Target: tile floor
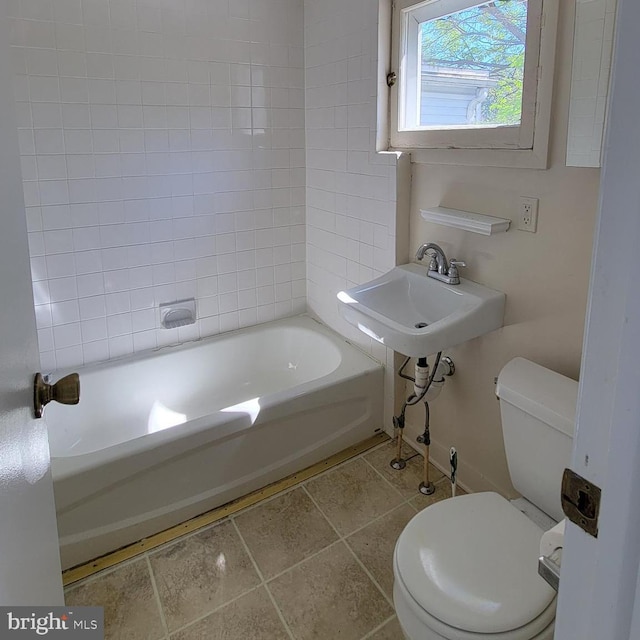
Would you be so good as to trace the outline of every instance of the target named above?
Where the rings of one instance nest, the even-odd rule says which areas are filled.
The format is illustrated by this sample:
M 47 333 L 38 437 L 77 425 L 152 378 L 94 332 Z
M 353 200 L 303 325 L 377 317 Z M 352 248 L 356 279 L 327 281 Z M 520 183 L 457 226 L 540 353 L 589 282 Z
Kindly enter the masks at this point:
M 424 496 L 417 491 L 422 471 L 422 457 L 412 457 L 404 471 L 397 472 L 388 467 L 395 447 L 387 442 L 277 496 L 70 587 L 66 593 L 67 605 L 100 605 L 105 607 L 106 639 L 125 640 L 403 640 L 394 612 L 392 598 L 392 555 L 396 539 L 408 521 L 421 509 L 450 495 L 449 481 L 434 468 L 432 478 L 438 488 L 433 496 Z

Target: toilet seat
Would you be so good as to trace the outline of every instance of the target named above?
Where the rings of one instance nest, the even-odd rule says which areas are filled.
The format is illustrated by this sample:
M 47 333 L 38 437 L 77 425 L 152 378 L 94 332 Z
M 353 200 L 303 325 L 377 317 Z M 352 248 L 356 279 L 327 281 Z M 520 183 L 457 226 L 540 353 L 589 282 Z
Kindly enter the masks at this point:
M 496 634 L 479 634 L 459 629 L 445 624 L 432 616 L 418 605 L 401 582 L 396 577 L 393 594 L 394 604 L 399 621 L 404 632 L 409 640 L 553 640 L 556 606 L 556 598 L 540 616 L 527 625 L 514 630 Z
M 494 637 L 510 640 L 535 638 L 554 622 L 555 610 L 555 593 L 537 573 L 537 560 L 542 530 L 497 493 L 478 493 L 436 503 L 415 516 L 399 537 L 394 557 L 397 596 L 408 600 L 407 604 L 430 628 L 441 627 L 443 638 Z

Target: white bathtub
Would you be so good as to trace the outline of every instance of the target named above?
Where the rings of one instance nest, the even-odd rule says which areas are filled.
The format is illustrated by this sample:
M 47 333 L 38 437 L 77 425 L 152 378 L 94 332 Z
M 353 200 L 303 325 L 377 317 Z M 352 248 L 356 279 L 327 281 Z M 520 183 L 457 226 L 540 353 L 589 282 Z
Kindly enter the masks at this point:
M 383 368 L 311 318 L 303 315 L 181 346 L 162 349 L 148 355 L 81 369 L 81 403 L 76 407 L 48 404 L 45 415 L 49 431 L 62 560 L 66 569 L 176 524 L 297 471 L 370 436 L 382 427 Z

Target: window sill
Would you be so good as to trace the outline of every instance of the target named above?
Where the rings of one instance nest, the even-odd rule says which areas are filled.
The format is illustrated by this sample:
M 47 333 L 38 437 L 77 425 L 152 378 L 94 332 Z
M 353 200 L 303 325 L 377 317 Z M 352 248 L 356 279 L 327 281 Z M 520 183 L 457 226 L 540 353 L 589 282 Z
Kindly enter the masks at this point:
M 544 143 L 537 148 L 524 150 L 504 149 L 392 149 L 389 151 L 403 151 L 411 154 L 411 162 L 421 164 L 437 164 L 471 166 L 482 166 L 545 170 L 549 168 L 548 157 L 548 144 Z

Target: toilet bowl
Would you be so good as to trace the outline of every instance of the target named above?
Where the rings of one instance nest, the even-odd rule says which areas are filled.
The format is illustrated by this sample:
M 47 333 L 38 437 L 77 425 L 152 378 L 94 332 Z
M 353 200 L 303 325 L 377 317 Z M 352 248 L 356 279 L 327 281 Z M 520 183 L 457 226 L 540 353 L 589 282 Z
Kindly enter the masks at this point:
M 525 514 L 515 505 L 493 491 L 456 497 L 436 503 L 415 516 L 400 535 L 394 552 L 394 603 L 400 624 L 407 640 L 552 640 L 557 593 L 537 574 L 540 539 L 544 530 Z M 560 490 L 562 473 L 570 458 L 577 391 L 576 382 L 522 358 L 515 358 L 500 373 L 497 390 L 500 400 L 503 432 L 510 474 L 515 487 L 531 504 L 532 511 L 544 511 L 548 522 L 561 519 Z

